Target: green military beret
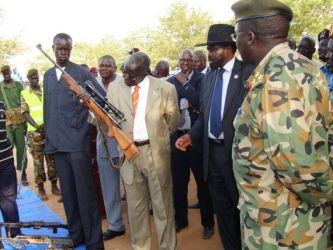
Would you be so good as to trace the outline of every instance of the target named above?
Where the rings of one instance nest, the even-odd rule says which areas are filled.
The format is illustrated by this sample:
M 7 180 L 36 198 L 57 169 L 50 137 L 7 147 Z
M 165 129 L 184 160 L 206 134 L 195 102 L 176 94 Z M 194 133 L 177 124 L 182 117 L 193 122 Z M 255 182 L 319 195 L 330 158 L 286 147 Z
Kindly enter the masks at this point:
M 5 65 L 1 67 L 1 72 L 9 71 L 10 70 L 10 66 L 6 65 Z
M 38 70 L 33 68 L 34 69 L 30 69 L 27 74 L 27 78 L 28 78 L 34 75 L 38 74 Z
M 291 22 L 293 15 L 291 8 L 277 0 L 239 0 L 234 3 L 231 7 L 235 14 L 236 22 L 244 20 L 268 17 L 278 15 L 285 16 Z

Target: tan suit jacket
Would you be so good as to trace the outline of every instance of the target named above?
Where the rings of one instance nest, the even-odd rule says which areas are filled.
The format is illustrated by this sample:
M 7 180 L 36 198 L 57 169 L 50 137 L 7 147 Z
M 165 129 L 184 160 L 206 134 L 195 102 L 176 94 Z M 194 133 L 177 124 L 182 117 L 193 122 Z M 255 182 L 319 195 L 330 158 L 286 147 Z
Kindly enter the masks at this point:
M 179 112 L 176 89 L 173 85 L 165 81 L 149 76 L 149 86 L 145 120 L 152 153 L 153 162 L 162 187 L 171 177 L 170 172 L 170 133 L 174 132 L 179 126 Z M 112 83 L 109 87 L 107 96 L 109 101 L 124 113 L 126 120 L 123 124 L 122 130 L 128 138 L 133 138 L 133 126 L 134 122 L 132 114 L 132 105 L 131 88 L 126 85 L 123 78 Z M 133 165 L 126 159 L 120 169 L 121 176 L 126 184 L 130 185 L 133 181 Z

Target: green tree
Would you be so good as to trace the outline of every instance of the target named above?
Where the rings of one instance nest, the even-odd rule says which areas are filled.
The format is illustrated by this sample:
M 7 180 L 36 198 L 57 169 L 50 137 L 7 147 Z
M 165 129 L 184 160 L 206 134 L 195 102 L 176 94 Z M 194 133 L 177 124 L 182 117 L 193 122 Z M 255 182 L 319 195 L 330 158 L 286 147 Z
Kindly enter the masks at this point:
M 24 47 L 18 36 L 11 38 L 5 38 L 1 36 L 0 37 L 0 65 L 7 64 L 9 64 L 9 59 L 14 56 L 15 56 L 24 51 Z M 3 16 L 2 13 L 2 9 L 0 6 L 0 23 L 1 25 L 1 20 Z
M 328 24 L 332 23 L 333 17 L 333 0 L 300 0 L 296 1 L 292 0 L 281 0 L 285 3 L 293 10 L 294 16 L 291 25 L 290 36 L 296 39 L 297 44 L 303 34 L 308 34 L 316 39 L 319 32 L 325 28 Z
M 124 41 L 128 48 L 134 47 L 138 47 L 149 55 L 152 61 L 152 67 L 160 60 L 168 60 L 171 66 L 174 67 L 178 64 L 178 55 L 181 49 L 188 48 L 193 48 L 194 44 L 207 40 L 206 39 L 208 27 L 214 22 L 208 13 L 194 8 L 190 8 L 186 3 L 180 2 L 174 2 L 168 9 L 165 16 L 161 17 L 159 20 L 159 25 L 154 29 L 144 28 L 130 34 Z

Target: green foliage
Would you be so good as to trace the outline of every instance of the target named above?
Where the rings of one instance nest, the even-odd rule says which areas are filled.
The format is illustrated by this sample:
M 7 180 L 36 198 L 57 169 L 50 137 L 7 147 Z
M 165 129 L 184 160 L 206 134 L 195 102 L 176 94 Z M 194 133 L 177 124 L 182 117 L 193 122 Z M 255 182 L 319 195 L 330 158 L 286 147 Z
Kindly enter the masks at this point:
M 155 29 L 147 28 L 147 27 L 136 30 L 123 39 L 115 39 L 111 37 L 104 38 L 96 44 L 90 44 L 83 42 L 74 42 L 71 60 L 79 64 L 84 63 L 90 66 L 97 66 L 97 61 L 99 57 L 109 54 L 115 58 L 118 68 L 119 69 L 126 57 L 128 49 L 136 47 L 150 56 L 153 68 L 159 60 L 168 60 L 172 68 L 178 64 L 178 55 L 181 49 L 188 48 L 193 48 L 194 44 L 205 41 L 208 27 L 214 22 L 208 13 L 192 8 L 181 2 L 176 2 L 170 6 L 165 16 L 161 17 L 159 23 Z M 46 64 L 46 60 L 40 61 L 40 56 L 31 64 L 36 66 L 36 62 L 42 63 L 38 65 Z M 42 72 L 47 67 L 42 66 Z M 54 55 L 52 51 L 50 55 Z
M 112 37 L 106 37 L 96 44 L 90 44 L 83 42 L 74 42 L 71 60 L 79 64 L 84 63 L 90 66 L 97 66 L 97 61 L 99 57 L 108 54 L 114 57 L 119 68 L 127 56 L 127 50 L 131 48 L 136 47 L 150 56 L 152 63 L 152 69 L 159 60 L 168 60 L 173 69 L 178 63 L 178 55 L 180 51 L 185 48 L 193 48 L 194 44 L 206 41 L 207 32 L 208 28 L 214 21 L 208 13 L 194 8 L 190 8 L 187 4 L 180 1 L 174 3 L 167 9 L 166 14 L 159 19 L 159 23 L 152 28 L 147 27 L 135 30 L 123 39 L 116 39 Z M 298 42 L 301 36 L 306 33 L 315 38 L 320 31 L 329 24 L 333 22 L 333 0 L 281 0 L 293 8 L 294 16 L 291 27 L 290 35 Z M 6 52 L 6 57 L 10 56 L 16 53 L 15 48 L 15 44 L 7 43 L 6 48 L 1 41 L 0 44 L 0 61 L 3 57 L 1 53 Z M 42 72 L 50 65 L 45 58 L 39 57 L 31 65 L 37 65 Z M 226 23 L 234 23 L 233 19 Z M 53 55 L 52 50 L 49 55 Z M 204 50 L 206 48 L 199 48 Z
M 0 65 L 7 64 L 9 63 L 9 59 L 14 56 L 17 55 L 23 51 L 24 49 L 22 42 L 17 38 L 4 39 L 0 37 Z
M 178 64 L 178 56 L 181 49 L 188 48 L 193 48 L 194 44 L 205 41 L 206 39 L 208 27 L 214 22 L 207 12 L 203 12 L 197 9 L 188 7 L 188 5 L 182 2 L 176 2 L 169 7 L 166 15 L 160 18 L 160 23 L 155 30 L 145 28 L 130 35 L 125 39 L 125 44 L 133 45 L 132 47 L 138 47 L 149 54 L 152 61 L 152 67 L 160 60 L 168 60 L 171 66 L 174 67 Z M 132 44 L 134 40 L 136 44 Z
M 23 51 L 24 49 L 24 47 L 22 43 L 19 39 L 18 37 L 9 38 L 6 39 L 0 36 L 0 65 L 9 64 L 9 62 L 8 60 L 13 56 L 17 55 Z M 2 9 L 0 6 L 0 23 L 1 25 L 1 20 L 3 16 L 2 13 Z
M 39 75 L 42 76 L 43 76 L 46 71 L 53 66 L 51 62 L 47 59 L 46 59 L 44 55 L 40 54 L 41 55 L 36 56 L 34 60 L 32 60 L 29 66 L 29 70 L 31 68 L 35 68 L 39 71 Z M 51 49 L 47 49 L 43 48 L 43 49 L 46 53 L 52 57 L 53 53 L 53 50 Z
M 296 43 L 298 43 L 303 34 L 308 34 L 317 40 L 317 34 L 322 30 L 329 24 L 333 22 L 333 0 L 300 0 L 296 1 L 292 0 L 281 0 L 285 3 L 293 10 L 294 16 L 293 20 L 291 24 L 290 36 L 296 40 Z

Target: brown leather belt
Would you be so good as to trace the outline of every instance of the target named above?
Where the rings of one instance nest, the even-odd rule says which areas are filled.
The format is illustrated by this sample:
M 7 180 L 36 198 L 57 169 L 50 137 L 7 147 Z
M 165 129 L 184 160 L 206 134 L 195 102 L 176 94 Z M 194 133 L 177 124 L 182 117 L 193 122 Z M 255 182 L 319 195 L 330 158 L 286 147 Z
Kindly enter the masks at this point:
M 137 147 L 146 145 L 150 144 L 149 139 L 147 140 L 136 142 L 137 141 L 134 142 L 135 146 L 139 146 Z

